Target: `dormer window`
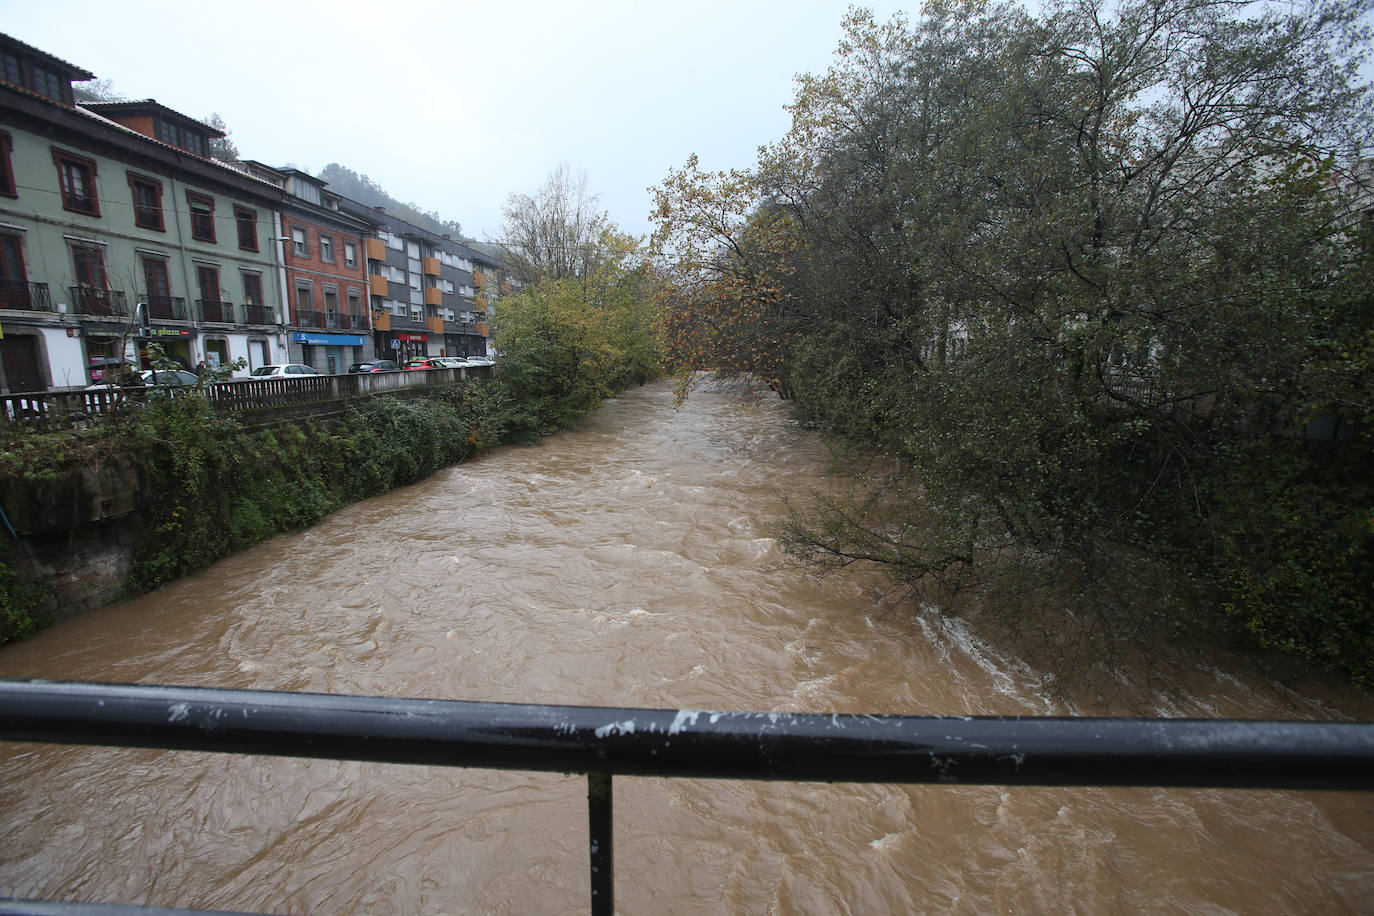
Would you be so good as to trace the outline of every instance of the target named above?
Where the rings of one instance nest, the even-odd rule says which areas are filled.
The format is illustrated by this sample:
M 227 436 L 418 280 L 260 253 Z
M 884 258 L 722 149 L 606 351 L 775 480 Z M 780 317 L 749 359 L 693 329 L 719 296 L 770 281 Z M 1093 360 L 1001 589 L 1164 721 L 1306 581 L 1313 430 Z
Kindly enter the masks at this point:
M 156 122 L 156 139 L 169 145 L 174 146 L 202 157 L 207 156 L 207 144 L 205 135 L 190 128 L 179 125 L 169 120 L 160 118 Z
M 36 65 L 33 68 L 34 83 L 33 87 L 34 91 L 51 99 L 58 102 L 63 102 L 63 92 L 64 84 L 62 79 L 57 74 Z

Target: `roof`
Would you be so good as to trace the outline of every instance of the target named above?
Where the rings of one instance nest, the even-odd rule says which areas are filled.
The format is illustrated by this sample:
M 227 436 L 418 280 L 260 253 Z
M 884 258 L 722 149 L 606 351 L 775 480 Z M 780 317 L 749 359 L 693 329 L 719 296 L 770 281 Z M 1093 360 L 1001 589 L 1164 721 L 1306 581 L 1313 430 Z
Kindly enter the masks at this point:
M 47 62 L 58 66 L 70 73 L 73 80 L 78 81 L 84 81 L 96 79 L 95 74 L 42 50 L 18 40 L 9 35 L 0 33 L 0 48 L 12 48 L 17 49 Z
M 116 118 L 120 115 L 136 115 L 159 114 L 166 118 L 191 126 L 206 133 L 213 138 L 223 138 L 228 134 L 210 126 L 199 120 L 165 106 L 150 98 L 141 100 L 93 102 L 80 102 L 80 106 L 108 117 Z

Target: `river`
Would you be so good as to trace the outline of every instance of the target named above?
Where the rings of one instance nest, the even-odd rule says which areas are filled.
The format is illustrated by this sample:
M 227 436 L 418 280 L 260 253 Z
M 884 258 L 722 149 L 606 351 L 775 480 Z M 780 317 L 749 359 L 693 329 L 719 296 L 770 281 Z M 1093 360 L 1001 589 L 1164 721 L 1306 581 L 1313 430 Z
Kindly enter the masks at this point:
M 150 595 L 70 620 L 0 651 L 0 676 L 178 684 L 513 702 L 742 710 L 935 714 L 1094 714 L 1052 699 L 1036 671 L 991 649 L 934 611 L 878 599 L 860 570 L 819 577 L 788 566 L 769 530 L 784 509 L 779 490 L 801 495 L 821 485 L 828 455 L 820 440 L 788 422 L 784 405 L 736 385 L 705 385 L 676 410 L 670 385 L 654 383 L 610 401 L 577 428 L 533 447 L 504 449 L 405 489 L 342 510 L 310 530 L 276 538 Z M 620 778 L 615 783 L 617 909 L 626 913 L 1162 912 L 1374 913 L 1374 795 L 1353 793 L 776 784 Z M 287 913 L 576 913 L 587 909 L 585 780 L 558 775 L 137 750 L 0 744 L 0 895 Z M 1374 719 L 1371 703 L 1335 689 L 1281 690 L 1249 674 L 1208 667 L 1182 695 L 1158 701 L 1161 715 Z

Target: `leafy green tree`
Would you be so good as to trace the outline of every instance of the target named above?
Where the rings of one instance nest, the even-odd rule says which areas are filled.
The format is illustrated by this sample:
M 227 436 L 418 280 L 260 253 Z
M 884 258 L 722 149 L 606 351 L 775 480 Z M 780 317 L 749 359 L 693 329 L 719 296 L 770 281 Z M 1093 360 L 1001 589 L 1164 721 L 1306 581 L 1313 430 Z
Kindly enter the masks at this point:
M 1074 630 L 1088 659 L 1143 645 L 1227 607 L 1261 643 L 1302 653 L 1364 680 L 1374 676 L 1374 609 L 1370 609 L 1370 466 L 1367 267 L 1353 212 L 1367 205 L 1357 167 L 1370 130 L 1369 96 L 1357 73 L 1369 37 L 1361 18 L 1367 4 L 1333 0 L 1245 6 L 1209 0 L 1062 0 L 1036 18 L 1015 5 L 932 2 L 913 25 L 854 12 L 831 70 L 799 80 L 790 133 L 765 151 L 753 173 L 704 183 L 673 172 L 660 188 L 659 243 L 688 252 L 680 311 L 734 314 L 691 338 L 693 363 L 733 367 L 763 328 L 755 302 L 765 301 L 772 325 L 786 329 L 775 363 L 803 418 L 891 467 L 861 497 L 838 501 L 788 532 L 792 548 L 826 562 L 878 561 L 915 589 L 960 592 L 1019 629 Z M 702 264 L 722 277 L 746 264 L 748 230 L 759 224 L 785 228 L 786 243 L 768 246 L 770 271 L 750 273 L 745 296 L 703 281 Z M 1350 437 L 1322 446 L 1306 441 L 1303 430 L 1313 416 L 1337 417 Z

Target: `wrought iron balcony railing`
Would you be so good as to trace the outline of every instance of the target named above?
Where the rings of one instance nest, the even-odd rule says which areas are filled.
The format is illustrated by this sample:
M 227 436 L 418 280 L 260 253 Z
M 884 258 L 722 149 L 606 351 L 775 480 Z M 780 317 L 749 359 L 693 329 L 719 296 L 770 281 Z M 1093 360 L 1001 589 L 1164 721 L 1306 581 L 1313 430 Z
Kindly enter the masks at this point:
M 45 311 L 52 312 L 53 308 L 47 283 L 37 283 L 21 281 L 11 282 L 0 279 L 0 308 L 20 310 Z
M 268 306 L 249 303 L 243 306 L 245 315 L 245 323 L 251 325 L 272 325 L 276 323 L 276 318 L 274 309 Z
M 186 299 L 179 297 L 174 297 L 163 295 L 145 295 L 144 300 L 148 305 L 150 319 L 159 320 L 187 321 Z
M 78 314 L 92 316 L 125 317 L 129 315 L 125 293 L 119 290 L 88 286 L 69 287 L 74 311 Z
M 236 322 L 235 308 L 232 302 L 202 299 L 196 301 L 202 321 L 216 323 L 227 323 L 232 324 Z

